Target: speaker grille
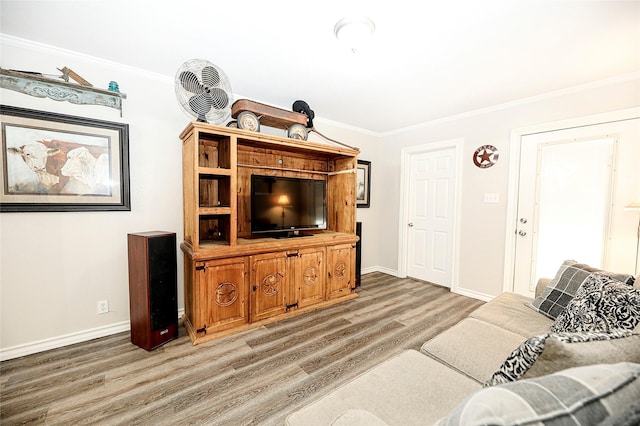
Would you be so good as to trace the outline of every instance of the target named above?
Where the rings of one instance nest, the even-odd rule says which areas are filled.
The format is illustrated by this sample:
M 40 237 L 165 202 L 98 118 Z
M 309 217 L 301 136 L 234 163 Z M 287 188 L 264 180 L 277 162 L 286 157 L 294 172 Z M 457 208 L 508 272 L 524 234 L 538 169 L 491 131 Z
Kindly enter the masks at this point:
M 149 278 L 151 329 L 155 331 L 160 330 L 174 324 L 177 320 L 177 291 L 176 238 L 175 234 L 149 239 Z

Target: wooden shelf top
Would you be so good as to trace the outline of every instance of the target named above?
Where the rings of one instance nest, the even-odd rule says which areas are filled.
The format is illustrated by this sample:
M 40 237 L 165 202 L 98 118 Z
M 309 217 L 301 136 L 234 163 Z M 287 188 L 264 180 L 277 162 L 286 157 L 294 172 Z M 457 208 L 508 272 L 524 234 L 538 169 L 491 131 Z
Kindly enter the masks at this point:
M 185 140 L 189 134 L 195 131 L 207 133 L 212 133 L 220 135 L 236 136 L 239 146 L 245 144 L 254 147 L 274 148 L 276 146 L 285 149 L 289 152 L 302 152 L 307 153 L 312 152 L 317 155 L 330 156 L 338 156 L 353 157 L 359 154 L 359 149 L 354 147 L 352 148 L 331 145 L 315 142 L 304 141 L 262 133 L 248 131 L 240 129 L 193 121 L 188 124 L 180 135 L 181 140 Z

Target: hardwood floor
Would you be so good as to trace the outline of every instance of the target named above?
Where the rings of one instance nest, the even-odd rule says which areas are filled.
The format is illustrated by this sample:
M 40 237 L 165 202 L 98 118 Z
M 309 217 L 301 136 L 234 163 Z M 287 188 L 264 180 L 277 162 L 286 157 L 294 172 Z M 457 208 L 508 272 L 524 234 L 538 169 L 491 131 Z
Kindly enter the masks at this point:
M 451 293 L 445 288 L 409 279 L 401 279 L 380 273 L 363 275 L 357 299 L 193 347 L 182 326 L 179 338 L 150 353 L 131 344 L 128 332 L 0 363 L 0 421 L 3 425 L 26 424 L 74 424 L 179 425 L 196 424 L 219 425 L 283 425 L 288 414 L 383 361 L 408 348 L 419 349 L 424 342 L 462 319 L 484 302 Z

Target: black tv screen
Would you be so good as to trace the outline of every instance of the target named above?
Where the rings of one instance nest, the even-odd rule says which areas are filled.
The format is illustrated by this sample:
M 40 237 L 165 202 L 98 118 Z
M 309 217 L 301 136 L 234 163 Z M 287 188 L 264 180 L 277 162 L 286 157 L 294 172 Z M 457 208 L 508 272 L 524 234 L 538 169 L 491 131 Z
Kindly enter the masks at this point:
M 251 233 L 288 232 L 302 230 L 326 229 L 326 181 L 322 180 L 282 177 L 251 175 Z

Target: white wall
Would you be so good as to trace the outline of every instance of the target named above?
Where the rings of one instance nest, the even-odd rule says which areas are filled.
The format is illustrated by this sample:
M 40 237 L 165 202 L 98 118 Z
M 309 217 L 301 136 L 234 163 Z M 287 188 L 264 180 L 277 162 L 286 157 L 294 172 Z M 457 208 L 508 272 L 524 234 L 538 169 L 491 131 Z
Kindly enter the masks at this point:
M 117 110 L 100 106 L 83 106 L 34 97 L 4 89 L 0 90 L 0 103 L 7 105 L 129 124 L 131 212 L 4 213 L 0 216 L 0 359 L 6 359 L 129 329 L 127 233 L 152 230 L 176 232 L 178 244 L 183 240 L 182 221 L 182 174 L 180 133 L 191 119 L 179 108 L 175 97 L 173 76 L 164 76 L 3 35 L 0 40 L 2 53 L 0 67 L 7 69 L 31 70 L 49 74 L 58 74 L 56 68 L 69 67 L 98 87 L 106 88 L 111 80 L 118 81 L 121 92 L 126 93 L 122 118 Z M 315 126 L 327 136 L 361 148 L 366 159 L 375 159 L 377 138 L 349 128 L 318 119 Z M 375 244 L 370 244 L 364 254 L 364 268 L 377 265 Z M 178 272 L 178 304 L 180 311 L 184 307 L 183 276 Z M 110 313 L 101 315 L 96 314 L 96 301 L 109 300 Z M 182 271 L 182 255 L 177 246 L 178 271 Z M 322 140 L 312 133 L 310 140 Z M 367 222 L 376 217 L 368 213 Z M 372 241 L 376 238 L 374 234 L 366 237 Z M 376 226 L 369 226 L 368 233 L 373 231 Z
M 39 71 L 56 75 L 56 67 L 68 66 L 97 87 L 106 88 L 111 80 L 118 81 L 121 92 L 126 93 L 122 118 L 117 110 L 99 106 L 83 106 L 34 97 L 3 89 L 0 93 L 2 104 L 129 124 L 131 212 L 9 213 L 0 214 L 1 282 L 1 323 L 0 346 L 5 354 L 28 352 L 40 346 L 46 347 L 49 339 L 81 339 L 128 328 L 129 311 L 126 233 L 150 230 L 176 231 L 178 241 L 182 240 L 181 144 L 178 135 L 189 120 L 179 109 L 174 96 L 172 79 L 15 39 L 2 37 L 2 68 Z M 109 301 L 110 313 L 96 315 L 96 301 L 105 299 Z M 179 306 L 183 307 L 183 298 L 180 290 Z M 179 276 L 179 289 L 184 280 Z
M 380 219 L 379 240 L 386 243 L 379 246 L 379 265 L 389 271 L 398 271 L 398 236 L 399 216 L 398 209 L 400 186 L 400 155 L 403 147 L 459 138 L 464 138 L 460 242 L 458 292 L 486 299 L 502 293 L 503 283 L 508 180 L 509 176 L 510 130 L 531 125 L 640 106 L 640 75 L 634 75 L 556 93 L 458 117 L 454 117 L 382 137 L 377 167 L 387 182 L 378 192 L 380 209 L 378 213 Z M 472 164 L 472 156 L 477 147 L 487 144 L 494 145 L 500 150 L 500 158 L 496 165 L 487 169 L 479 169 Z M 500 195 L 500 202 L 496 204 L 483 203 L 484 193 L 496 193 Z

